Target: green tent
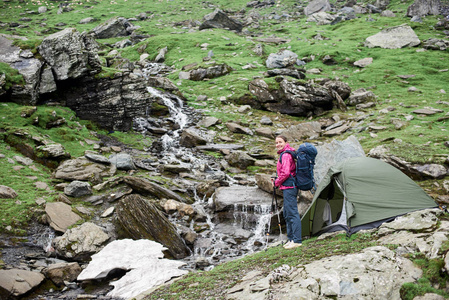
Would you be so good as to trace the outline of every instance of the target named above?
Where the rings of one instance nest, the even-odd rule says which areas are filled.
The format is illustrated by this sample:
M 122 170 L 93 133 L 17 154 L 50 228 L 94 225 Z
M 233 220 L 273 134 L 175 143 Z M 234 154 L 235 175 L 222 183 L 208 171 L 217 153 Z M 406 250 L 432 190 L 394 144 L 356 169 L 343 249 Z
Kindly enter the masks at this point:
M 378 227 L 383 223 L 391 220 L 400 215 L 413 211 L 437 207 L 435 201 L 429 196 L 411 179 L 399 170 L 383 161 L 366 157 L 354 157 L 346 160 L 331 167 L 320 183 L 309 208 L 302 218 L 302 236 L 312 236 L 345 229 L 349 235 L 360 230 Z

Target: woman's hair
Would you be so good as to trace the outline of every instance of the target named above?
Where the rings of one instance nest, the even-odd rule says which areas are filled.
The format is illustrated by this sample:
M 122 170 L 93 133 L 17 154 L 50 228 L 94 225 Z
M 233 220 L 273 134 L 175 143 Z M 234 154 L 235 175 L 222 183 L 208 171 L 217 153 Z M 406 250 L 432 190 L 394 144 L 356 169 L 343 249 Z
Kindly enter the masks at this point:
M 277 138 L 275 139 L 280 138 L 283 140 L 285 141 L 283 142 L 287 142 L 287 137 L 286 137 L 283 135 L 279 135 L 275 137 Z

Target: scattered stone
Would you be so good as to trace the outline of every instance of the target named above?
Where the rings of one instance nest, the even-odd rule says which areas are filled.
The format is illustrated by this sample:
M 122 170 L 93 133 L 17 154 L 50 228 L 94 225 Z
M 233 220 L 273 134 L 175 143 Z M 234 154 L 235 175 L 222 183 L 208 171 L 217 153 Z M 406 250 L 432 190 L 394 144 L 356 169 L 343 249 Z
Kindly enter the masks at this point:
M 17 197 L 18 195 L 15 191 L 15 190 L 7 186 L 1 185 L 0 186 L 0 199 L 12 199 Z
M 64 193 L 68 196 L 74 197 L 76 198 L 85 196 L 90 195 L 92 194 L 92 190 L 90 184 L 87 182 L 79 181 L 75 180 L 70 183 L 64 189 Z
M 82 218 L 72 211 L 72 208 L 68 205 L 64 203 L 60 202 L 48 202 L 45 207 L 45 211 L 47 215 L 47 220 L 50 226 L 55 230 L 59 232 L 66 232 L 67 228 L 73 225 Z

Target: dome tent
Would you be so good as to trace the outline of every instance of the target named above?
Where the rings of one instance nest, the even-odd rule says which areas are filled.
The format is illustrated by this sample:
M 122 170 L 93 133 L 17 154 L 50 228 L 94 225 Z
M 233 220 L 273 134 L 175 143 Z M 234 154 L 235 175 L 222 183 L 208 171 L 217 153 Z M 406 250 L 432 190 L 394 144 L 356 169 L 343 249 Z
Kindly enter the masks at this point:
M 310 206 L 301 219 L 303 236 L 313 236 L 328 232 L 344 230 L 351 234 L 363 229 L 376 228 L 385 222 L 393 220 L 397 216 L 413 211 L 437 207 L 435 201 L 420 187 L 411 179 L 399 170 L 381 160 L 365 157 L 350 158 L 331 167 L 321 181 Z

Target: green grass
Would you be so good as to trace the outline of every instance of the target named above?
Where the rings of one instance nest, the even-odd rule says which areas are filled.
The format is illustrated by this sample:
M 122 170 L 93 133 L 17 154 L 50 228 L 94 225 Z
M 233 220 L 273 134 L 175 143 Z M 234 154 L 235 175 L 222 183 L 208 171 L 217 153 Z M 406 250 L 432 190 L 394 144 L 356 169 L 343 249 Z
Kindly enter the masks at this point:
M 10 89 L 13 84 L 22 85 L 25 83 L 22 75 L 20 75 L 18 71 L 7 64 L 2 62 L 0 62 L 0 76 L 5 75 L 5 83 L 3 87 L 5 91 Z

